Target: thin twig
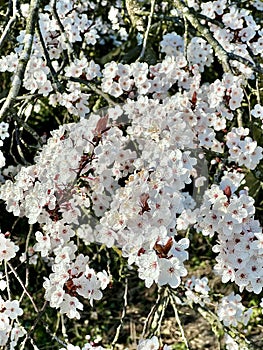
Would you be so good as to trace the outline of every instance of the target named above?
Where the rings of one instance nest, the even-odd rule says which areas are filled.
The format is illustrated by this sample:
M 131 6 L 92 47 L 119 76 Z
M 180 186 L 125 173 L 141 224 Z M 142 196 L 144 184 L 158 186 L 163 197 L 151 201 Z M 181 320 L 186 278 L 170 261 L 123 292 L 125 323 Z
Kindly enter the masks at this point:
M 125 287 L 123 297 L 124 302 L 123 306 L 122 313 L 120 320 L 120 322 L 118 326 L 116 331 L 115 336 L 112 342 L 112 347 L 113 349 L 115 345 L 118 340 L 120 333 L 120 331 L 123 325 L 124 319 L 126 315 L 127 306 L 128 304 L 127 300 L 128 288 L 128 280 L 129 279 L 125 278 Z
M 184 22 L 184 57 L 187 57 L 187 53 L 188 39 L 188 22 L 185 16 L 183 16 Z
M 154 317 L 151 324 L 151 334 L 154 335 L 160 336 L 162 322 L 164 317 L 165 313 L 168 303 L 169 299 L 168 294 L 168 289 L 166 286 L 165 288 L 161 288 L 161 297 L 160 302 L 156 311 L 155 312 Z
M 66 46 L 68 58 L 69 61 L 72 61 L 71 56 L 74 56 L 74 51 L 72 46 L 69 40 L 68 41 L 68 37 L 64 27 L 57 12 L 56 3 L 57 5 L 57 0 L 52 0 L 50 4 L 52 14 L 55 19 L 56 20 L 61 32 L 61 36 L 65 39 L 64 40 Z
M 39 311 L 32 297 L 25 286 L 23 282 L 11 264 L 12 263 L 7 262 L 7 264 L 10 269 L 15 276 L 18 281 L 23 289 L 26 295 L 27 295 L 31 302 L 36 312 L 38 313 Z
M 23 120 L 17 115 L 14 114 L 13 117 L 14 120 L 24 129 L 37 141 L 38 145 L 35 146 L 37 147 L 41 147 L 43 144 L 43 142 L 41 138 L 33 128 L 31 127 Z
M 17 165 L 21 165 L 21 162 L 18 161 L 15 155 L 12 150 L 14 146 L 15 141 L 14 143 L 16 133 L 16 129 L 13 129 L 11 135 L 11 143 L 9 149 L 9 156 L 10 154 Z M 17 218 L 17 220 L 16 223 L 18 220 Z
M 146 334 L 150 320 L 152 317 L 152 316 L 157 308 L 160 302 L 162 294 L 161 292 L 161 288 L 159 286 L 158 289 L 158 295 L 154 305 L 152 307 L 144 323 L 144 325 L 142 333 L 142 338 L 144 338 Z
M 27 235 L 25 247 L 26 263 L 26 273 L 25 284 L 24 284 L 26 289 L 27 289 L 29 281 L 29 272 L 27 264 L 28 264 L 28 254 L 27 252 L 29 244 L 30 237 L 33 231 L 33 226 L 32 223 L 29 227 L 29 230 Z M 25 290 L 24 289 L 21 295 L 20 300 L 20 301 L 22 300 L 25 294 Z
M 250 97 L 249 97 L 247 92 L 246 89 L 243 89 L 244 94 L 247 100 L 248 108 L 249 117 L 249 121 L 252 122 L 251 110 L 251 106 Z
M 17 0 L 13 0 L 13 14 L 11 18 L 9 20 L 1 36 L 0 41 L 0 52 L 1 50 L 9 32 L 13 24 L 14 23 L 16 22 L 18 15 L 17 7 L 16 6 Z
M 138 59 L 139 60 L 144 57 L 145 52 L 148 38 L 151 25 L 152 19 L 154 12 L 155 0 L 151 0 L 151 8 L 150 13 L 148 17 L 148 21 L 147 26 L 144 37 L 142 49 Z
M 80 79 L 82 78 L 72 77 L 60 76 L 61 79 L 69 81 L 78 82 L 78 83 L 86 85 L 89 89 L 93 91 L 104 98 L 108 103 L 110 106 L 114 106 L 118 105 L 117 103 L 112 100 L 109 96 L 98 88 L 93 84 L 92 84 L 86 80 Z
M 16 144 L 17 142 L 16 146 L 18 153 L 23 163 L 23 164 L 28 165 L 30 165 L 30 163 L 26 160 L 24 155 L 20 144 L 21 144 L 21 140 L 19 138 L 19 134 L 17 122 L 15 120 L 15 130 L 14 130 L 15 132 Z
M 7 285 L 7 289 L 8 299 L 11 300 L 11 293 L 10 289 L 9 278 L 7 268 L 7 262 L 8 261 L 4 260 L 4 264 L 5 274 Z
M 26 335 L 25 338 L 22 343 L 20 347 L 20 350 L 24 350 L 25 348 L 26 343 L 28 340 L 32 341 L 31 336 L 36 326 L 40 320 L 47 306 L 47 301 L 45 301 L 42 307 L 38 312 L 37 310 L 37 315 L 35 320 L 32 326 Z
M 46 324 L 44 324 L 46 330 L 48 334 L 50 334 L 55 341 L 61 345 L 67 348 L 67 343 L 63 342 L 60 338 L 57 337 L 55 333 L 50 330 L 48 325 Z
M 42 35 L 40 27 L 39 22 L 37 22 L 36 28 L 38 36 L 40 41 L 48 68 L 50 69 L 51 77 L 55 86 L 55 89 L 59 91 L 59 92 L 63 92 L 65 90 L 58 80 L 57 78 L 57 74 L 58 75 L 53 66 L 50 58 L 49 53 L 46 47 L 44 39 Z
M 64 318 L 63 314 L 60 315 L 61 323 L 61 331 L 63 336 L 66 341 L 68 341 L 68 336 L 66 330 L 65 321 L 64 323 Z M 55 337 L 55 333 L 53 336 Z
M 259 84 L 259 80 L 260 79 L 256 78 L 256 91 L 257 103 L 260 104 L 261 104 L 261 97 L 260 93 L 259 89 L 260 91 Z
M 179 326 L 182 338 L 187 349 L 190 350 L 187 339 L 186 339 L 185 335 L 184 330 L 181 323 L 177 308 L 175 303 L 174 298 L 172 294 L 170 294 L 170 301 L 174 311 L 176 320 L 178 325 Z
M 240 109 L 238 109 L 237 112 L 237 121 L 238 127 L 242 127 L 243 125 L 242 117 L 242 113 Z

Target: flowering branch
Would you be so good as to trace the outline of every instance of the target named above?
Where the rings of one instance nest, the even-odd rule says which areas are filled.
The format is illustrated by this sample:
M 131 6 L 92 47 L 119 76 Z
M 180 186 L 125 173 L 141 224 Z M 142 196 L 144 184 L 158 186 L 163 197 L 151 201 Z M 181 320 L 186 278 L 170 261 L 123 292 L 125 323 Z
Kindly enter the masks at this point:
M 197 17 L 187 6 L 183 1 L 179 0 L 175 0 L 176 6 L 181 12 L 182 14 L 201 35 L 204 36 L 207 41 L 214 49 L 215 53 L 221 61 L 223 66 L 224 72 L 232 72 L 232 69 L 229 63 L 229 60 L 236 60 L 254 69 L 254 70 L 262 73 L 263 71 L 260 67 L 258 67 L 252 62 L 245 58 L 230 52 L 227 52 L 213 36 L 205 26 L 201 24 Z
M 43 50 L 47 65 L 49 67 L 52 79 L 53 79 L 54 83 L 55 86 L 58 91 L 61 92 L 64 90 L 63 86 L 61 85 L 57 78 L 57 73 L 54 68 L 51 61 L 48 50 L 47 50 L 44 39 L 42 35 L 41 30 L 39 24 L 39 22 L 37 22 L 36 26 L 36 30 Z
M 201 35 L 205 37 L 208 42 L 213 48 L 214 49 L 216 54 L 221 61 L 222 63 L 223 68 L 225 72 L 232 72 L 232 69 L 229 63 L 228 57 L 226 52 L 216 39 L 212 36 L 207 28 L 201 24 L 199 20 L 196 17 L 190 10 L 183 1 L 179 0 L 175 0 L 176 7 L 180 10 L 182 14 L 191 24 Z
M 71 60 L 71 57 L 74 56 L 74 51 L 72 45 L 68 39 L 66 32 L 57 12 L 56 6 L 57 2 L 57 0 L 52 0 L 50 4 L 50 6 L 52 10 L 52 14 L 56 20 L 59 27 L 61 31 L 61 35 L 62 35 L 66 45 L 68 57 L 69 60 Z
M 78 82 L 78 83 L 86 85 L 88 88 L 96 93 L 101 96 L 108 102 L 109 106 L 117 106 L 118 104 L 111 99 L 108 94 L 107 94 L 102 91 L 95 85 L 91 83 L 86 80 L 80 78 L 74 77 L 70 77 L 60 76 L 61 79 L 69 81 Z
M 129 269 L 134 269 L 147 288 L 157 284 L 151 291 L 156 301 L 145 319 L 142 335 L 152 339 L 140 339 L 137 350 L 149 348 L 171 350 L 161 340 L 166 308 L 171 307 L 185 347 L 190 347 L 179 311 L 181 299 L 187 306 L 200 305 L 203 313 L 196 309 L 214 328 L 213 316 L 220 321 L 216 327 L 217 339 L 228 348 L 236 348 L 241 338 L 237 335 L 248 322 L 254 309 L 243 306 L 241 295 L 232 293 L 220 299 L 209 287 L 207 278 L 194 277 L 191 260 L 197 238 L 199 244 L 201 234 L 206 237 L 207 249 L 206 257 L 215 256 L 210 267 L 221 277 L 222 283 L 235 283 L 241 293 L 245 290 L 256 293 L 254 297 L 263 308 L 263 299 L 259 300 L 263 287 L 262 257 L 263 237 L 260 221 L 260 173 L 263 148 L 259 146 L 263 116 L 259 84 L 263 37 L 257 16 L 263 7 L 255 0 L 242 8 L 230 0 L 201 2 L 194 0 L 193 9 L 186 6 L 187 1 L 166 2 L 130 0 L 111 2 L 89 2 L 74 0 L 49 0 L 41 10 L 36 24 L 38 2 L 31 0 L 30 16 L 26 23 L 27 32 L 21 29 L 13 52 L 0 58 L 0 71 L 4 73 L 4 85 L 9 87 L 9 96 L 0 102 L 2 119 L 9 112 L 11 123 L 0 123 L 0 148 L 4 139 L 10 137 L 0 153 L 1 175 L 0 198 L 5 202 L 6 210 L 15 216 L 27 218 L 30 229 L 18 246 L 12 240 L 21 226 L 16 227 L 15 235 L 0 233 L 0 262 L 5 264 L 3 274 L 0 270 L 1 308 L 0 347 L 14 341 L 23 348 L 41 346 L 37 338 L 40 325 L 46 327 L 46 336 L 69 350 L 75 340 L 80 350 L 97 346 L 92 319 L 73 335 L 66 318 L 82 321 L 81 312 L 88 313 L 87 301 L 92 307 L 103 298 L 103 290 L 114 281 L 109 266 L 120 275 L 126 258 Z M 120 303 L 120 318 L 114 329 L 112 347 L 119 347 L 126 317 L 130 281 L 126 277 Z M 45 301 L 44 307 L 35 299 L 34 292 L 40 284 L 29 286 L 31 263 L 43 284 L 42 296 Z M 26 308 L 24 317 L 36 320 L 27 331 L 18 317 L 24 313 L 20 305 Z M 45 324 L 42 316 L 47 305 L 54 309 L 50 314 L 57 318 L 57 323 L 48 318 Z M 8 18 L 3 22 L 12 28 L 12 5 L 15 1 L 9 0 Z M 116 260 L 101 255 L 108 248 L 118 253 Z M 43 146 L 37 130 L 43 130 L 50 136 Z M 108 302 L 94 309 L 99 321 Z M 18 166 L 7 164 L 13 151 L 18 158 Z M 79 338 L 91 330 L 92 338 L 88 344 Z M 19 14 L 25 18 L 29 5 L 22 3 Z M 11 28 L 0 39 L 0 44 L 9 47 L 5 41 Z M 147 49 L 154 51 L 155 62 L 148 57 Z M 34 158 L 27 164 L 27 149 Z M 140 326 L 134 325 L 133 341 Z M 99 332 L 107 343 L 110 336 Z M 60 127 L 56 130 L 49 130 L 56 122 Z M 9 73 L 15 78 L 13 83 L 8 81 Z M 216 71 L 218 60 L 223 69 Z M 4 157 L 5 149 L 9 147 L 8 157 Z M 175 16 L 171 25 L 168 15 Z M 110 105 L 99 110 L 101 103 Z M 248 104 L 243 100 L 247 90 Z M 64 124 L 67 119 L 79 121 Z M 133 25 L 132 31 L 127 24 L 127 20 Z M 155 38 L 150 36 L 157 27 Z M 200 255 L 194 265 L 204 258 Z M 105 270 L 96 272 L 102 265 Z M 255 183 L 251 185 L 250 174 Z M 115 53 L 119 61 L 113 60 Z
M 13 105 L 21 87 L 23 80 L 28 61 L 30 57 L 35 29 L 35 26 L 37 19 L 39 4 L 39 0 L 31 0 L 29 14 L 26 26 L 24 44 L 24 48 L 20 56 L 17 68 L 12 81 L 11 87 L 9 91 L 8 95 L 0 111 L 0 121 L 2 121 L 5 116 L 13 106 Z

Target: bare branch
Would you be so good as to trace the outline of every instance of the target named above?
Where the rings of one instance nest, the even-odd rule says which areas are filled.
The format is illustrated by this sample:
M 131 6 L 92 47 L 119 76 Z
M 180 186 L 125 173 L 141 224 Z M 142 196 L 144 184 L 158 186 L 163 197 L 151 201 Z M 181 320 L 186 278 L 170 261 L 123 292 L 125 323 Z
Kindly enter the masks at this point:
M 146 48 L 147 42 L 148 37 L 151 25 L 152 19 L 154 12 L 155 0 L 151 0 L 151 7 L 150 14 L 148 18 L 148 22 L 146 30 L 144 37 L 143 43 L 142 50 L 138 59 L 139 61 L 144 56 Z
M 7 264 L 10 269 L 15 276 L 18 281 L 23 289 L 26 295 L 27 295 L 31 302 L 36 312 L 38 313 L 39 311 L 32 297 L 25 286 L 23 282 L 13 267 L 8 261 Z
M 174 311 L 176 320 L 178 325 L 179 326 L 182 338 L 187 349 L 190 350 L 187 339 L 186 339 L 185 335 L 184 330 L 181 323 L 178 312 L 174 298 L 174 297 L 171 293 L 170 295 L 170 301 Z
M 128 289 L 128 280 L 129 279 L 125 278 L 125 288 L 123 298 L 124 301 L 122 313 L 120 320 L 120 322 L 117 328 L 116 333 L 111 345 L 112 345 L 113 349 L 115 345 L 118 340 L 120 333 L 121 327 L 122 329 L 124 319 L 126 314 L 127 305 L 128 305 L 127 299 Z
M 12 17 L 9 20 L 1 36 L 0 41 L 0 52 L 6 39 L 11 28 L 13 24 L 14 23 L 16 22 L 18 13 L 16 5 L 17 5 L 17 0 L 13 0 L 13 13 Z

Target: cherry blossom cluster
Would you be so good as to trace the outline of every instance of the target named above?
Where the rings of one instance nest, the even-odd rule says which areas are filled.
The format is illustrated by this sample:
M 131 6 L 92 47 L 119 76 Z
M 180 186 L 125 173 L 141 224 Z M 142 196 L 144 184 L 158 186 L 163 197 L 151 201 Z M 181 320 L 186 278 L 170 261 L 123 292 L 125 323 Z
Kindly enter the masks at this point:
M 240 344 L 240 339 L 235 339 L 231 337 L 228 333 L 225 333 L 224 338 L 225 344 L 226 346 L 226 350 L 249 350 L 249 349 L 246 345 L 242 344 Z
M 257 142 L 252 140 L 252 138 L 248 136 L 249 132 L 249 128 L 238 127 L 240 128 L 233 128 L 226 136 L 226 144 L 228 147 L 230 156 L 228 160 L 236 162 L 240 166 L 245 166 L 249 169 L 254 169 L 263 157 L 262 148 L 263 147 L 257 146 Z
M 78 226 L 77 233 L 87 245 L 95 240 L 110 247 L 116 244 L 122 246 L 124 256 L 128 256 L 130 265 L 135 262 L 139 267 L 139 276 L 146 280 L 146 285 L 150 286 L 154 281 L 162 285 L 167 284 L 176 287 L 180 284 L 180 277 L 187 275 L 183 263 L 189 257 L 185 250 L 190 242 L 185 238 L 177 242 L 174 238 L 176 222 L 175 215 L 190 205 L 189 195 L 181 193 L 186 184 L 191 182 L 190 175 L 196 160 L 188 151 L 181 151 L 175 147 L 192 146 L 193 131 L 187 131 L 185 123 L 179 124 L 184 132 L 184 139 L 172 139 L 174 124 L 166 110 L 170 104 L 159 106 L 163 125 L 161 131 L 152 127 L 153 115 L 148 122 L 144 119 L 144 125 L 139 122 L 144 116 L 141 110 L 136 116 L 134 108 L 139 111 L 140 101 L 136 104 L 132 101 L 131 105 L 125 107 L 126 117 L 135 118 L 136 122 L 127 128 L 125 137 L 117 120 L 107 126 L 108 116 L 91 115 L 89 120 L 84 119 L 77 123 L 63 126 L 58 130 L 53 132 L 53 136 L 36 158 L 36 165 L 21 169 L 15 178 L 15 183 L 8 179 L 1 188 L 1 198 L 6 200 L 7 210 L 19 216 L 26 216 L 31 224 L 38 222 L 42 224 L 44 233 L 38 231 L 35 235 L 37 242 L 33 248 L 41 253 L 42 257 L 48 257 L 55 253 L 52 277 L 45 284 L 47 299 L 58 298 L 50 305 L 59 306 L 65 296 L 70 299 L 65 290 L 68 280 L 73 281 L 74 293 L 79 294 L 85 289 L 84 295 L 92 302 L 92 298 L 100 298 L 101 294 L 98 290 L 101 286 L 96 277 L 92 278 L 93 288 L 83 285 L 89 283 L 85 270 L 73 275 L 68 271 L 75 270 L 70 264 L 74 258 L 76 247 L 71 240 L 75 235 L 74 226 Z M 90 234 L 88 224 L 93 213 L 102 220 L 96 227 L 97 233 Z M 119 111 L 117 107 L 108 111 L 115 118 Z M 157 101 L 144 106 L 150 109 L 156 108 Z M 156 153 L 156 146 L 163 155 L 162 161 Z M 133 144 L 134 150 L 127 149 L 129 142 Z M 123 179 L 126 183 L 123 188 L 119 183 Z M 141 128 L 138 141 L 139 125 L 143 125 L 145 129 Z M 56 271 L 65 274 L 64 280 Z M 82 212 L 87 218 L 83 223 Z M 135 151 L 136 148 L 141 149 L 139 153 Z M 166 131 L 169 124 L 170 132 Z
M 263 106 L 259 104 L 256 104 L 253 109 L 252 108 L 251 115 L 255 118 L 259 118 L 261 120 L 262 124 L 261 128 L 263 129 Z
M 87 17 L 87 12 L 95 11 L 98 5 L 92 2 L 60 0 L 62 1 L 51 1 L 39 15 L 39 33 L 34 35 L 32 51 L 29 61 L 27 65 L 23 82 L 23 86 L 32 93 L 36 93 L 46 96 L 51 94 L 50 103 L 55 106 L 58 103 L 67 108 L 71 114 L 83 117 L 89 112 L 88 104 L 89 94 L 83 92 L 79 84 L 75 83 L 68 83 L 61 93 L 61 85 L 55 76 L 60 69 L 61 62 L 60 60 L 65 50 L 69 56 L 74 58 L 70 62 L 69 66 L 65 67 L 65 76 L 77 77 L 80 75 L 87 80 L 91 80 L 100 75 L 98 66 L 92 61 L 87 62 L 87 58 L 77 59 L 74 52 L 74 43 L 82 42 L 82 46 L 94 46 L 103 34 L 112 32 L 112 28 L 99 17 L 95 19 Z M 29 38 L 25 34 L 25 30 L 22 30 L 17 38 L 18 46 L 14 52 L 0 58 L 0 72 L 15 72 L 25 44 Z M 28 16 L 29 8 L 29 4 L 22 4 L 21 10 L 24 17 Z M 125 38 L 124 28 L 122 27 L 122 36 Z M 47 55 L 48 55 L 51 65 L 47 62 Z M 43 47 L 42 41 L 45 45 L 45 51 Z M 54 11 L 54 3 L 56 6 Z
M 45 291 L 45 299 L 49 301 L 51 307 L 59 308 L 61 313 L 65 313 L 70 318 L 80 318 L 79 310 L 83 310 L 83 305 L 78 298 L 80 296 L 89 300 L 91 305 L 93 305 L 93 300 L 100 300 L 102 297 L 101 289 L 105 289 L 109 282 L 108 276 L 106 272 L 100 272 L 96 274 L 93 269 L 89 268 L 88 263 L 89 257 L 85 256 L 81 254 L 74 258 L 74 251 L 78 248 L 72 244 L 69 244 L 55 251 L 56 256 L 52 269 L 53 273 L 49 274 L 49 279 L 45 278 L 44 285 Z
M 38 222 L 43 225 L 43 232 L 35 232 L 36 243 L 33 249 L 44 257 L 54 258 L 53 272 L 45 282 L 46 299 L 50 301 L 51 306 L 58 307 L 70 317 L 79 317 L 77 309 L 81 309 L 82 305 L 76 298 L 80 295 L 92 300 L 101 298 L 101 285 L 98 275 L 81 270 L 80 273 L 73 273 L 76 247 L 71 240 L 75 237 L 74 225 L 78 226 L 77 233 L 87 245 L 95 240 L 108 246 L 119 245 L 130 264 L 135 263 L 138 267 L 139 277 L 144 279 L 147 287 L 156 282 L 161 285 L 168 284 L 176 288 L 180 283 L 181 277 L 187 273 L 182 263 L 189 258 L 185 250 L 189 244 L 188 239 L 175 240 L 176 229 L 176 215 L 193 206 L 194 200 L 180 191 L 190 182 L 190 175 L 195 173 L 194 165 L 198 162 L 185 148 L 193 148 L 196 135 L 194 128 L 196 123 L 192 122 L 193 129 L 183 120 L 184 112 L 193 115 L 190 102 L 183 95 L 179 94 L 170 99 L 166 99 L 161 105 L 158 100 L 141 97 L 136 101 L 130 100 L 124 107 L 109 108 L 107 116 L 101 117 L 92 113 L 89 120 L 83 119 L 78 123 L 61 126 L 59 130 L 54 131 L 47 144 L 36 157 L 36 164 L 26 168 L 22 168 L 15 178 L 15 183 L 8 179 L 1 189 L 1 198 L 6 201 L 7 210 L 19 216 L 26 216 L 31 224 Z M 102 217 L 94 235 L 88 224 L 93 213 L 98 217 Z M 131 121 L 125 136 L 121 130 L 123 109 L 127 119 Z M 76 306 L 68 313 L 70 303 Z M 122 178 L 125 182 L 125 187 L 119 185 Z M 80 217 L 84 214 L 88 217 L 85 221 Z M 112 118 L 112 122 L 108 124 L 108 117 Z M 129 144 L 133 145 L 131 149 L 127 148 Z
M 254 64 L 252 56 L 260 56 L 263 51 L 263 34 L 260 26 L 256 23 L 251 11 L 243 8 L 241 9 L 234 3 L 228 0 L 218 1 L 219 0 L 205 2 L 188 0 L 187 2 L 190 7 L 194 7 L 195 11 L 200 11 L 200 14 L 207 18 L 203 18 L 203 23 L 208 26 L 214 37 L 225 50 L 243 58 Z M 253 70 L 248 66 L 241 62 L 233 59 L 231 63 L 233 67 L 235 67 L 248 78 L 254 78 Z M 262 5 L 261 7 L 258 0 L 251 3 L 259 10 L 262 10 Z M 200 56 L 205 56 L 202 51 Z
M 2 346 L 6 345 L 7 342 L 10 338 L 10 349 L 14 349 L 18 342 L 19 338 L 25 336 L 26 332 L 23 327 L 19 325 L 17 321 L 17 317 L 23 315 L 23 310 L 20 308 L 18 300 L 4 300 L 0 295 L 0 345 Z M 11 336 L 10 334 L 11 331 Z
M 53 307 L 58 307 L 70 317 L 79 317 L 78 309 L 83 307 L 77 296 L 88 298 L 91 302 L 102 297 L 100 276 L 82 269 L 79 273 L 73 273 L 77 248 L 73 240 L 76 234 L 87 244 L 95 241 L 110 247 L 114 245 L 121 247 L 123 256 L 128 258 L 128 263 L 137 265 L 139 276 L 148 288 L 155 282 L 161 286 L 167 284 L 175 288 L 179 286 L 182 278 L 188 274 L 183 264 L 188 258 L 187 250 L 190 241 L 186 238 L 176 239 L 178 218 L 179 230 L 188 225 L 183 222 L 197 203 L 190 195 L 181 191 L 192 181 L 191 176 L 196 178 L 196 186 L 201 186 L 205 183 L 198 174 L 196 166 L 203 153 L 194 151 L 201 147 L 222 151 L 215 132 L 225 128 L 225 118 L 217 116 L 242 90 L 239 86 L 241 79 L 225 73 L 222 82 L 218 80 L 209 86 L 200 84 L 200 74 L 197 65 L 185 77 L 182 91 L 161 100 L 138 95 L 137 100 L 128 99 L 124 105 L 106 109 L 103 115 L 91 114 L 88 119 L 82 119 L 77 123 L 65 125 L 52 132 L 52 136 L 36 157 L 34 165 L 21 168 L 14 181 L 7 180 L 0 190 L 1 198 L 6 201 L 7 210 L 18 216 L 27 216 L 30 224 L 41 223 L 43 232 L 35 232 L 36 241 L 33 250 L 52 260 L 53 272 L 45 282 L 46 298 Z M 245 194 L 238 196 L 233 194 L 241 174 L 234 174 L 233 179 L 224 179 L 220 188 L 215 185 L 206 193 L 200 211 L 196 210 L 189 221 L 197 220 L 196 228 L 204 234 L 219 233 L 220 243 L 213 249 L 220 253 L 217 260 L 225 264 L 221 271 L 218 263 L 215 268 L 223 275 L 231 265 L 234 274 L 229 279 L 246 288 L 257 292 L 261 290 L 261 275 L 254 274 L 241 282 L 246 256 L 238 266 L 235 260 L 236 251 L 229 248 L 229 254 L 222 254 L 230 244 L 229 236 L 234 229 L 240 241 L 247 236 L 241 233 L 253 231 L 253 235 L 258 235 L 260 231 L 258 223 L 252 219 L 254 212 L 253 200 Z M 163 66 L 170 69 L 179 62 L 167 56 L 160 64 L 149 68 L 156 73 Z M 246 268 L 254 271 L 255 256 L 252 249 Z M 121 65 L 110 63 L 105 69 L 113 68 L 113 79 Z M 86 60 L 76 61 L 80 70 L 75 75 L 82 74 Z M 148 72 L 148 64 L 134 63 L 136 74 L 141 66 Z M 261 150 L 258 146 L 259 153 L 250 167 L 255 168 L 261 157 Z M 260 243 L 254 238 L 253 248 L 256 252 Z M 231 189 L 228 197 L 223 191 L 228 185 Z M 216 192 L 220 193 L 216 201 L 210 198 Z M 233 119 L 228 111 L 226 118 Z M 225 97 L 229 88 L 230 98 Z M 227 140 L 227 145 L 231 151 L 231 146 Z M 69 311 L 71 303 L 75 306 Z M 230 109 L 237 108 L 235 103 Z
M 211 46 L 203 39 L 199 37 L 193 37 L 190 41 L 187 46 L 187 60 L 190 65 L 198 65 L 200 72 L 203 72 L 205 66 L 209 67 L 213 61 L 213 51 Z M 179 56 L 184 57 L 184 41 L 183 37 L 174 32 L 164 34 L 162 41 L 160 43 L 161 48 L 161 52 L 163 52 L 169 56 Z
M 149 95 L 156 99 L 162 99 L 169 96 L 168 90 L 175 84 L 184 89 L 193 89 L 199 85 L 200 74 L 197 68 L 189 72 L 187 61 L 183 55 L 174 58 L 173 56 L 168 56 L 162 61 L 154 65 L 150 66 L 145 62 L 135 62 L 128 64 L 117 63 L 113 61 L 106 64 L 102 72 L 102 80 L 101 87 L 103 91 L 115 97 L 118 97 L 124 95 L 132 99 L 138 95 Z
M 8 261 L 16 256 L 16 252 L 20 249 L 19 248 L 9 237 L 8 239 L 9 234 L 8 232 L 5 234 L 4 234 L 0 232 L 0 264 L 4 261 Z
M 136 62 L 129 64 L 116 63 L 115 61 L 107 63 L 102 71 L 102 90 L 115 97 L 118 97 L 124 94 L 128 97 L 133 98 L 138 95 L 147 95 L 151 96 L 155 99 L 163 99 L 169 96 L 169 89 L 176 84 L 180 88 L 195 93 L 200 87 L 200 73 L 204 70 L 200 66 L 200 62 L 193 62 L 190 66 L 182 53 L 175 57 L 168 55 L 160 62 L 155 65 L 150 66 L 145 62 Z M 226 119 L 233 120 L 233 111 L 240 107 L 244 96 L 243 89 L 244 79 L 240 76 L 236 76 L 230 73 L 224 73 L 222 81 L 218 79 L 209 86 L 203 85 L 201 91 L 193 98 L 189 96 L 192 101 L 192 109 L 200 107 L 199 101 L 199 97 L 209 103 L 210 113 L 209 126 L 213 126 L 216 131 L 223 130 L 226 125 Z M 192 52 L 193 57 L 197 56 L 195 52 Z M 189 45 L 189 50 L 193 47 Z M 202 48 L 202 52 L 206 51 Z M 208 94 L 207 98 L 204 97 Z
M 65 92 L 57 92 L 50 95 L 49 100 L 50 104 L 54 106 L 59 104 L 67 109 L 69 113 L 73 115 L 77 115 L 80 117 L 84 117 L 90 112 L 89 105 L 89 100 L 90 94 L 84 93 L 81 88 L 80 84 L 76 82 L 68 82 L 67 87 Z M 82 57 L 81 59 L 75 59 L 70 65 L 65 68 L 65 76 L 70 77 L 77 78 L 81 76 L 83 78 L 87 81 L 90 81 L 101 75 L 99 65 L 92 60 L 88 61 L 86 57 Z
M 210 289 L 208 285 L 208 279 L 207 277 L 197 278 L 193 276 L 192 275 L 191 279 L 187 279 L 185 283 L 185 287 L 186 289 L 185 294 L 187 298 L 187 300 L 191 303 L 197 303 L 203 306 L 207 303 L 211 302 L 210 301 L 209 293 Z
M 218 305 L 217 314 L 220 320 L 221 321 L 222 321 L 225 326 L 232 326 L 236 327 L 237 326 L 239 322 L 245 325 L 247 325 L 252 314 L 252 309 L 250 308 L 245 311 L 245 307 L 243 306 L 241 302 L 242 298 L 239 294 L 234 294 L 234 292 L 232 292 L 232 293 L 222 298 Z
M 213 251 L 218 254 L 216 258 L 217 263 L 214 267 L 215 271 L 222 276 L 222 282 L 234 281 L 239 287 L 241 291 L 245 289 L 251 292 L 258 294 L 262 291 L 263 286 L 262 253 L 263 234 L 259 222 L 254 219 L 255 210 L 254 203 L 254 199 L 248 195 L 246 191 L 240 191 L 237 195 L 235 192 L 240 185 L 244 175 L 235 171 L 231 172 L 227 172 L 222 178 L 220 186 L 213 184 L 209 190 L 206 190 L 203 203 L 197 216 L 197 220 L 196 229 L 204 235 L 214 236 L 216 234 L 217 240 L 217 244 L 213 247 Z

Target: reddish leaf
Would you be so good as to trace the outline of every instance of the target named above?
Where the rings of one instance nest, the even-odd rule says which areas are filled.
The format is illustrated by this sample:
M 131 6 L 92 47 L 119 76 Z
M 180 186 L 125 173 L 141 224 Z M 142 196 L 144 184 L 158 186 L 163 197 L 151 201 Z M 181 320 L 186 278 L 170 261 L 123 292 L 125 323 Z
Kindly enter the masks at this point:
M 153 248 L 157 253 L 157 255 L 161 258 L 165 258 L 169 257 L 167 256 L 173 244 L 173 240 L 172 237 L 170 237 L 165 245 L 162 245 L 156 242 Z
M 95 130 L 95 134 L 97 135 L 101 135 L 102 132 L 106 129 L 108 120 L 108 115 L 104 115 L 106 116 L 100 118 L 97 123 Z
M 151 210 L 151 209 L 148 204 L 149 194 L 145 193 L 144 193 L 140 195 L 140 203 L 141 209 L 139 213 L 139 215 L 143 215 L 144 212 L 147 212 Z
M 223 192 L 224 192 L 225 195 L 229 198 L 230 198 L 232 193 L 231 190 L 230 186 L 226 186 Z

